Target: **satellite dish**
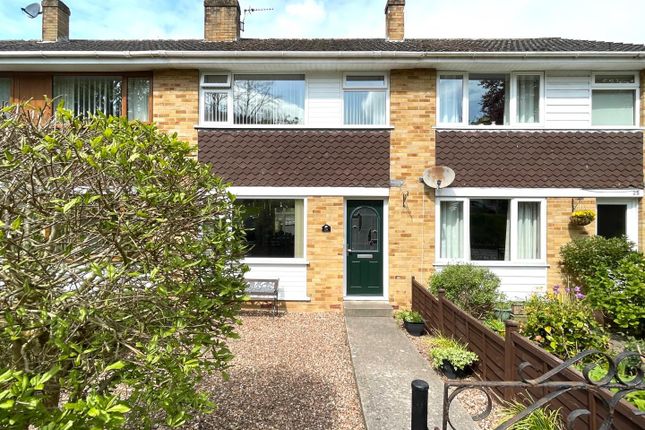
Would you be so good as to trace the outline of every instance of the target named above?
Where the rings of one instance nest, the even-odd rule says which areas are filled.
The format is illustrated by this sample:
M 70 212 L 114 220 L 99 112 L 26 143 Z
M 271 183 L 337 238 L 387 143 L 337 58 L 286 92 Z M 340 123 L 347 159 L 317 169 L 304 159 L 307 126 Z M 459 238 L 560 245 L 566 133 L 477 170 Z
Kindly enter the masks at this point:
M 432 188 L 438 189 L 447 187 L 452 184 L 455 178 L 455 172 L 450 168 L 446 166 L 436 166 L 431 168 L 425 169 L 422 179 L 424 183 L 428 186 Z
M 40 3 L 32 3 L 25 7 L 20 9 L 30 18 L 33 19 L 35 18 L 42 13 L 42 7 Z

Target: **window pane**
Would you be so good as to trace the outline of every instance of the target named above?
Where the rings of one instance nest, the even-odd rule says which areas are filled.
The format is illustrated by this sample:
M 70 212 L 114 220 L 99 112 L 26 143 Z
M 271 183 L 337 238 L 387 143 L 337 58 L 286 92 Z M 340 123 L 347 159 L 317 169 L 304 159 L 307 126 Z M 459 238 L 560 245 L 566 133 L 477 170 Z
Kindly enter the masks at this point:
M 11 91 L 11 79 L 5 78 L 0 78 L 0 107 L 4 107 L 10 103 Z
M 541 258 L 540 229 L 541 220 L 540 219 L 540 202 L 518 202 L 518 259 L 532 260 Z
M 595 84 L 631 84 L 635 83 L 635 79 L 634 74 L 628 74 L 624 75 L 595 75 Z
M 350 237 L 349 248 L 355 251 L 379 251 L 379 241 L 378 239 L 380 235 L 379 228 L 380 223 L 379 216 L 375 209 L 368 207 L 359 207 L 351 214 Z
M 344 123 L 347 125 L 382 125 L 386 124 L 386 93 L 383 91 L 347 91 L 344 95 Z
M 226 85 L 228 84 L 228 75 L 204 75 L 204 84 Z
M 449 201 L 442 201 L 440 209 L 440 257 L 446 259 L 453 259 L 464 258 L 463 247 L 464 237 L 463 226 L 463 202 Z
M 236 75 L 234 85 L 234 124 L 266 124 L 270 125 L 283 124 L 304 124 L 305 84 L 304 75 Z
M 120 116 L 122 99 L 121 88 L 121 77 L 54 77 L 54 97 L 57 98 L 56 104 L 63 100 L 66 109 L 72 110 L 76 115 L 95 114 L 100 111 L 107 115 Z
M 441 75 L 439 85 L 439 100 L 440 104 L 439 108 L 440 114 L 439 123 L 461 123 L 463 120 L 462 116 L 463 110 L 463 75 Z
M 602 237 L 609 238 L 621 237 L 626 235 L 626 225 L 627 205 L 605 205 L 599 204 L 597 207 L 597 234 Z
M 246 237 L 249 248 L 246 256 L 250 257 L 281 258 L 304 258 L 304 200 L 244 200 L 238 200 L 243 208 L 244 224 L 246 231 Z
M 149 107 L 150 85 L 150 79 L 146 78 L 128 78 L 128 94 L 127 98 L 128 114 L 128 120 L 138 120 L 144 122 L 149 122 Z
M 508 75 L 486 74 L 471 74 L 469 77 L 468 87 L 469 95 L 469 124 L 474 125 L 503 125 L 508 123 L 506 116 L 509 110 L 507 93 L 508 83 Z
M 346 78 L 345 86 L 349 88 L 385 88 L 385 75 L 347 75 Z
M 228 94 L 225 92 L 210 92 L 206 91 L 204 94 L 204 122 L 228 122 Z
M 475 261 L 506 260 L 510 260 L 510 205 L 508 200 L 496 200 L 470 199 L 470 238 L 471 260 Z
M 526 75 L 518 75 L 517 80 L 517 123 L 539 123 L 540 91 L 540 76 Z
M 630 126 L 634 125 L 635 117 L 635 90 L 594 90 L 592 93 L 592 125 L 621 126 Z

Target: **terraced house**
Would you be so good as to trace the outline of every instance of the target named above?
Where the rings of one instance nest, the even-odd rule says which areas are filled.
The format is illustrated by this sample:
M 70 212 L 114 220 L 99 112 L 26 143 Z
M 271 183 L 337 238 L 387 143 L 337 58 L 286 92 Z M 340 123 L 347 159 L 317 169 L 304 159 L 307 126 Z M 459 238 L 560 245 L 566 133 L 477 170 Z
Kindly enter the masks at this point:
M 36 107 L 52 96 L 79 114 L 99 111 L 153 123 L 195 145 L 199 158 L 228 180 L 247 213 L 250 277 L 279 279 L 279 296 L 291 308 L 323 309 L 340 308 L 348 300 L 385 300 L 397 305 L 409 304 L 411 275 L 424 280 L 450 262 L 465 261 L 489 267 L 501 277 L 504 292 L 521 298 L 537 288 L 561 282 L 557 264 L 559 247 L 578 235 L 626 235 L 641 247 L 645 242 L 645 210 L 643 206 L 643 123 L 645 119 L 645 46 L 554 38 L 494 40 L 406 39 L 404 28 L 405 0 L 388 0 L 385 5 L 386 36 L 382 39 L 241 39 L 238 0 L 204 0 L 204 38 L 199 40 L 70 40 L 70 10 L 59 0 L 43 0 L 43 40 L 0 42 L 0 99 L 6 103 L 29 99 Z M 434 189 L 419 181 L 425 169 L 439 165 L 451 167 L 457 176 L 451 186 Z M 597 221 L 583 227 L 571 224 L 570 215 L 576 209 L 597 210 Z

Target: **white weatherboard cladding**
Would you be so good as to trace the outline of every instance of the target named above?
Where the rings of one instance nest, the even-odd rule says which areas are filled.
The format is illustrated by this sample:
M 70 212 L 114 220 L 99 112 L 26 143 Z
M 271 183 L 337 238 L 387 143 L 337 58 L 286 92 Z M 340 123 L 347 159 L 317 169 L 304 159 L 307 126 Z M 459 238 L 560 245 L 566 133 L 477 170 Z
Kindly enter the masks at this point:
M 592 77 L 590 72 L 547 72 L 545 81 L 546 89 L 546 101 L 545 105 L 546 123 L 546 127 L 559 128 L 584 128 L 590 126 L 591 116 L 591 81 Z
M 343 108 L 342 79 L 341 73 L 307 73 L 308 93 L 307 104 L 308 120 L 307 124 L 310 126 L 318 126 L 322 127 L 342 125 Z
M 279 279 L 278 290 L 279 300 L 292 301 L 308 301 L 307 290 L 307 262 L 298 263 L 294 262 L 282 263 L 278 262 L 264 263 L 253 262 L 253 259 L 249 259 L 245 261 L 251 270 L 245 275 L 247 279 Z

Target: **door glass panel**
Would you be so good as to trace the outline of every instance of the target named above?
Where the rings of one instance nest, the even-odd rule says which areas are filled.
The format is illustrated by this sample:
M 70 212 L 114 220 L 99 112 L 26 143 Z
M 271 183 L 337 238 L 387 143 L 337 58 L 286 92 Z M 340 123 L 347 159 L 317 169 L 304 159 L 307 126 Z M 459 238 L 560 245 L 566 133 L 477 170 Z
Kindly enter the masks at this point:
M 378 245 L 380 232 L 378 231 L 379 225 L 379 218 L 378 214 L 373 208 L 365 207 L 359 207 L 352 213 L 350 226 L 351 230 L 350 239 L 350 249 L 353 251 L 378 251 Z
M 597 235 L 608 238 L 620 237 L 626 235 L 626 219 L 627 205 L 598 205 L 597 208 L 598 212 L 597 217 Z

